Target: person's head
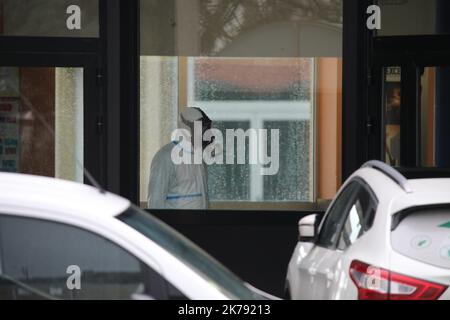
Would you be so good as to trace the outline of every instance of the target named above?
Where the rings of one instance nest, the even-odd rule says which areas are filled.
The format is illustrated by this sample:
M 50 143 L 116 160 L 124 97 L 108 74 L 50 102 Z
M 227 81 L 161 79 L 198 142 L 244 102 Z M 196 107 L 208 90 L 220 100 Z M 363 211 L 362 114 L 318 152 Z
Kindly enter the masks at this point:
M 202 128 L 201 132 L 202 136 L 198 138 L 202 141 L 203 148 L 212 143 L 212 139 L 209 141 L 203 141 L 204 135 L 206 131 L 210 130 L 212 126 L 212 122 L 210 118 L 200 108 L 194 107 L 186 107 L 180 114 L 179 120 L 179 124 L 180 128 L 188 130 L 191 134 L 192 139 L 193 141 L 193 136 L 195 132 L 194 129 L 196 123 L 200 124 Z

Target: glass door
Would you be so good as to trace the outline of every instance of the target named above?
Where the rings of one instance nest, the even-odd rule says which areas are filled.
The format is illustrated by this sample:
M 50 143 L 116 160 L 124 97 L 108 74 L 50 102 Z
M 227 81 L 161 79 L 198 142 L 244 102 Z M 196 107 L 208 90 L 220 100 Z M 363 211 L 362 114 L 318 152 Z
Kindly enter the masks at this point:
M 102 152 L 100 137 L 101 130 L 99 95 L 96 86 L 96 72 L 93 66 L 77 63 L 72 66 L 42 66 L 30 55 L 22 61 L 31 62 L 32 66 L 8 64 L 5 60 L 0 60 L 0 171 L 52 177 L 84 183 L 86 181 L 85 168 L 102 184 L 103 178 L 101 162 Z
M 371 89 L 368 127 L 372 129 L 369 136 L 369 158 L 374 159 L 380 159 L 395 167 L 428 169 L 433 168 L 450 168 L 450 127 L 447 122 L 450 117 L 450 94 L 447 88 L 450 83 L 450 69 L 446 61 L 426 54 L 421 55 L 400 55 L 382 59 L 375 62 L 373 83 Z
M 372 84 L 370 88 L 369 111 L 367 126 L 369 139 L 368 148 L 369 159 L 379 159 L 392 166 L 399 167 L 418 167 L 420 144 L 418 137 L 419 104 L 416 97 L 419 89 L 417 82 L 417 68 L 413 61 L 407 57 L 390 57 L 376 62 L 373 71 Z

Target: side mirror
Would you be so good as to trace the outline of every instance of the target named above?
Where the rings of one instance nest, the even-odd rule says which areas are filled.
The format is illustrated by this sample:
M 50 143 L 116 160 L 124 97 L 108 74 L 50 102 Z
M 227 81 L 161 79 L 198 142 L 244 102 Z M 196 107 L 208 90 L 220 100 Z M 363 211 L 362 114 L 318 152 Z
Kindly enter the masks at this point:
M 305 217 L 300 220 L 298 224 L 299 236 L 299 241 L 302 242 L 314 242 L 316 239 L 317 234 L 316 225 L 318 215 L 317 214 L 313 214 Z

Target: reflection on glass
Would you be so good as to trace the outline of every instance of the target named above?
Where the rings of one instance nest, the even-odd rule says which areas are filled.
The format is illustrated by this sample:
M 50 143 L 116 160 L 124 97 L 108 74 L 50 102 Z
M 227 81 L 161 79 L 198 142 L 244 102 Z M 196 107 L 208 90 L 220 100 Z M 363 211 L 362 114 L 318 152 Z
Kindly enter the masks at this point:
M 245 139 L 246 159 L 264 154 L 270 156 L 273 147 L 271 130 L 279 130 L 279 170 L 272 176 L 263 176 L 260 171 L 268 168 L 263 164 L 215 164 L 208 167 L 208 189 L 212 209 L 237 209 L 274 208 L 297 209 L 306 202 L 333 198 L 340 184 L 340 172 L 342 76 L 342 0 L 336 0 L 166 0 L 140 0 L 141 69 L 140 170 L 140 194 L 141 206 L 146 204 L 150 164 L 156 152 L 170 141 L 172 131 L 176 128 L 179 114 L 184 107 L 200 107 L 213 121 L 213 126 L 222 132 L 228 129 L 255 130 L 259 132 L 256 144 L 250 143 L 250 139 Z M 263 144 L 260 139 L 262 130 L 266 130 L 268 140 Z M 228 153 L 225 141 L 224 160 Z
M 53 177 L 83 182 L 83 69 L 77 68 L 53 68 L 1 67 L 0 72 L 0 171 L 15 172 Z
M 401 120 L 401 67 L 387 67 L 384 71 L 383 103 L 385 132 L 385 158 L 387 163 L 393 166 L 400 166 Z
M 44 36 L 67 37 L 99 37 L 99 0 L 0 0 L 0 35 L 15 36 Z M 72 11 L 70 6 L 78 6 L 79 11 Z
M 189 105 L 200 105 L 216 124 L 234 123 L 233 129 L 266 129 L 268 134 L 267 145 L 260 138 L 256 146 L 247 146 L 247 160 L 253 148 L 260 152 L 271 150 L 271 130 L 279 130 L 280 139 L 279 162 L 279 171 L 274 175 L 261 175 L 258 164 L 246 165 L 243 173 L 236 168 L 231 171 L 230 164 L 216 165 L 210 171 L 209 182 L 215 190 L 213 194 L 222 196 L 213 200 L 287 201 L 312 202 L 311 188 L 312 182 L 311 159 L 313 155 L 310 151 L 312 135 L 312 101 L 314 60 L 305 58 L 189 58 L 189 90 L 188 97 Z M 249 184 L 248 199 L 244 196 L 247 189 L 243 190 L 244 194 L 235 198 L 231 189 L 235 183 L 241 183 L 242 188 Z M 218 170 L 230 174 L 223 178 L 225 183 L 217 183 L 214 179 Z
M 325 167 L 338 168 L 339 128 L 338 120 L 340 95 L 339 82 L 339 59 L 289 58 L 223 58 L 201 57 L 167 57 L 141 56 L 140 179 L 140 199 L 144 206 L 148 191 L 150 165 L 155 154 L 163 146 L 170 142 L 171 134 L 177 125 L 179 111 L 186 106 L 199 107 L 213 120 L 213 127 L 219 129 L 226 139 L 226 129 L 241 130 L 246 133 L 248 129 L 266 130 L 268 139 L 264 146 L 262 140 L 255 145 L 250 145 L 247 137 L 245 144 L 245 154 L 246 164 L 215 164 L 208 167 L 208 183 L 209 197 L 214 209 L 214 203 L 223 202 L 223 208 L 229 203 L 247 202 L 266 203 L 285 202 L 314 202 L 316 186 L 314 175 L 315 169 L 320 170 L 323 193 L 332 196 L 336 191 L 337 168 L 325 172 Z M 261 164 L 252 164 L 248 161 L 251 154 L 265 152 L 270 157 L 271 143 L 271 130 L 279 130 L 279 171 L 273 176 L 260 175 Z M 314 160 L 315 130 L 322 130 L 322 143 L 319 147 L 320 152 L 332 158 L 322 158 L 319 168 Z M 320 127 L 315 127 L 315 108 L 320 111 Z M 224 141 L 224 154 L 221 158 L 226 159 L 226 141 Z M 397 120 L 392 114 L 392 125 Z
M 377 2 L 381 9 L 382 25 L 377 34 L 381 36 L 416 35 L 445 34 L 450 33 L 450 25 L 448 17 L 450 6 L 450 2 L 446 0 L 378 0 Z
M 141 0 L 141 31 L 141 51 L 142 55 L 202 56 L 265 57 L 287 57 L 302 56 L 306 57 L 341 56 L 342 22 L 342 0 L 239 0 L 235 1 L 223 0 L 170 0 L 166 1 L 152 0 Z
M 249 165 L 249 156 L 247 151 L 245 158 L 245 164 L 227 165 L 214 164 L 208 167 L 208 189 L 210 201 L 247 201 L 251 200 L 251 188 L 252 188 L 250 175 L 251 173 L 251 165 Z M 242 129 L 246 132 L 250 127 L 250 121 L 214 121 L 213 126 L 221 131 L 224 137 L 227 129 Z M 237 147 L 235 144 L 234 149 L 234 163 L 237 163 L 236 156 Z M 249 140 L 246 138 L 245 150 L 249 150 Z M 226 158 L 226 141 L 224 141 L 224 158 Z
M 277 175 L 264 177 L 264 201 L 293 201 L 308 202 L 312 200 L 313 179 L 311 169 L 312 155 L 309 149 L 311 145 L 311 136 L 312 120 L 305 119 L 297 121 L 265 121 L 264 125 L 267 130 L 280 129 L 280 170 Z M 270 150 L 270 139 L 268 147 Z

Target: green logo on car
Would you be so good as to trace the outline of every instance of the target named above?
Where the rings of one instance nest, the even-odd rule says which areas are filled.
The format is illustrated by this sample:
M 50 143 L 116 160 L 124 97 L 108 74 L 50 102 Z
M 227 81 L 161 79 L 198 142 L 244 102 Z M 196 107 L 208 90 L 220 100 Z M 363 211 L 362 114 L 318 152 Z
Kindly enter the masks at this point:
M 450 221 L 448 222 L 443 224 L 438 227 L 445 228 L 449 228 L 450 230 Z

